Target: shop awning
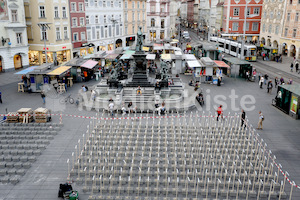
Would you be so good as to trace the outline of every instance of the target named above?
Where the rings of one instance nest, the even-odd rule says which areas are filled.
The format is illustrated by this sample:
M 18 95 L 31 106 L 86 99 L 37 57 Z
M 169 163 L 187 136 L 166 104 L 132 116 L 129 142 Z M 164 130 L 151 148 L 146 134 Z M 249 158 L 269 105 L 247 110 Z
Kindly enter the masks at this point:
M 89 60 L 87 61 L 83 64 L 80 66 L 82 67 L 90 69 L 94 68 L 98 63 L 98 62 L 93 60 Z
M 14 74 L 22 75 L 26 74 L 32 71 L 37 67 L 39 66 L 33 66 L 29 67 Z
M 125 53 L 119 58 L 123 60 L 132 58 L 132 55 L 136 52 L 134 51 L 128 50 L 122 53 Z
M 230 68 L 230 66 L 225 63 L 226 62 L 220 61 L 214 61 L 218 67 L 225 68 Z
M 65 72 L 71 68 L 70 66 L 62 66 L 60 67 L 59 67 L 52 71 L 47 74 L 49 75 L 60 75 Z
M 156 54 L 148 54 L 146 57 L 147 60 L 155 60 L 156 56 Z
M 196 57 L 192 54 L 184 54 L 183 59 L 188 60 L 196 60 Z
M 200 63 L 196 60 L 192 60 L 194 61 L 187 61 L 187 63 L 190 68 L 201 67 Z
M 172 60 L 171 55 L 172 54 L 161 54 L 161 59 L 165 60 L 170 61 Z
M 149 51 L 150 49 L 150 47 L 147 47 L 143 46 L 142 50 L 145 51 Z
M 110 54 L 106 56 L 105 59 L 109 59 L 113 60 L 117 58 L 116 57 L 120 54 Z

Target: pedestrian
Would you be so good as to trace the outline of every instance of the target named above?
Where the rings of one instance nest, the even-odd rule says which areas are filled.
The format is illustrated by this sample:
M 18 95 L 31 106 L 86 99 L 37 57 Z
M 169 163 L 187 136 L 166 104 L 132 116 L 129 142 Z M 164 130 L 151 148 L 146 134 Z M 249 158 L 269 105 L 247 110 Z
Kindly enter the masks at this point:
M 93 90 L 91 92 L 91 98 L 94 102 L 96 97 L 96 92 L 97 91 Z
M 114 103 L 112 102 L 110 102 L 108 107 L 109 107 L 110 112 L 112 117 L 113 117 L 114 113 Z
M 41 93 L 41 97 L 43 101 L 43 104 L 45 104 L 45 95 L 43 91 Z
M 295 65 L 296 74 L 298 72 L 299 68 L 299 64 L 298 61 Z
M 137 95 L 142 95 L 142 90 L 140 86 L 138 86 L 137 91 Z
M 273 85 L 271 80 L 268 82 L 267 91 L 270 95 L 272 92 Z
M 246 71 L 246 75 L 245 78 L 247 82 L 249 79 L 249 71 Z
M 280 83 L 282 86 L 285 82 L 283 77 L 281 77 L 280 79 Z
M 256 80 L 256 75 L 257 73 L 255 68 L 253 71 L 253 73 L 254 83 Z
M 245 111 L 242 109 L 241 112 L 241 125 L 243 128 L 244 124 L 244 123 L 246 115 Z
M 293 63 L 291 63 L 290 68 L 291 72 L 293 72 Z
M 264 76 L 264 84 L 266 85 L 267 84 L 268 78 L 269 77 L 266 73 Z
M 2 94 L 0 90 L 0 103 L 2 104 L 3 103 L 2 100 Z
M 290 78 L 288 82 L 289 85 L 292 85 L 293 80 Z
M 87 91 L 85 85 L 82 85 L 82 91 L 85 92 Z
M 217 120 L 218 122 L 220 115 L 222 119 L 223 117 L 223 112 L 222 105 L 220 105 L 217 110 Z
M 274 81 L 275 83 L 275 87 L 276 89 L 279 82 L 278 77 L 275 77 L 275 81 Z
M 259 117 L 258 128 L 256 129 L 260 130 L 258 129 L 263 130 L 263 125 L 264 117 L 262 112 L 260 110 L 259 112 Z
M 132 106 L 133 106 L 132 102 L 129 102 L 128 105 L 128 111 L 129 109 L 130 113 L 134 113 L 133 112 Z
M 264 78 L 265 77 L 261 76 L 259 83 L 260 88 L 263 89 L 263 87 L 262 87 L 264 82 Z
M 261 79 L 262 74 L 259 72 L 258 77 L 258 81 L 262 80 Z
M 218 77 L 217 86 L 221 86 L 221 82 L 222 80 L 220 76 Z

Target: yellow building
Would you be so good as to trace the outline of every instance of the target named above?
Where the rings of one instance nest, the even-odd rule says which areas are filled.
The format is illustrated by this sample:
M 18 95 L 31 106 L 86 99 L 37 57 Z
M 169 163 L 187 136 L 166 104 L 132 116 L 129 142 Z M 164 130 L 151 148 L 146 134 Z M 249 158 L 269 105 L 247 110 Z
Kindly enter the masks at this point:
M 69 27 L 70 27 L 69 10 L 68 0 L 24 0 L 25 16 L 26 20 L 27 30 L 29 49 L 29 59 L 30 65 L 40 65 L 46 62 L 45 51 L 45 47 L 44 42 L 46 43 L 47 59 L 49 63 L 56 60 L 60 63 L 67 61 L 71 59 L 72 51 L 72 46 Z M 40 28 L 39 24 L 47 24 L 49 29 L 44 31 Z
M 124 15 L 124 32 L 126 44 L 125 46 L 130 46 L 134 44 L 136 39 L 135 37 L 139 26 L 141 27 L 145 38 L 147 32 L 146 19 L 146 0 L 125 0 L 123 1 Z

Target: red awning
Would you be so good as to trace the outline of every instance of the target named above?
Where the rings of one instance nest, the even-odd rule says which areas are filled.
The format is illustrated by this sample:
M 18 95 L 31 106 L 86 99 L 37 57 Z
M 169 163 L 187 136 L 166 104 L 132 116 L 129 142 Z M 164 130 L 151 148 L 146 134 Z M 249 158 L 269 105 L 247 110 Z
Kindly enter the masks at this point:
M 89 60 L 87 61 L 83 64 L 80 66 L 86 68 L 91 69 L 97 65 L 98 63 L 98 62 L 93 60 Z
M 218 67 L 223 68 L 230 68 L 230 66 L 225 63 L 226 62 L 220 61 L 214 61 Z

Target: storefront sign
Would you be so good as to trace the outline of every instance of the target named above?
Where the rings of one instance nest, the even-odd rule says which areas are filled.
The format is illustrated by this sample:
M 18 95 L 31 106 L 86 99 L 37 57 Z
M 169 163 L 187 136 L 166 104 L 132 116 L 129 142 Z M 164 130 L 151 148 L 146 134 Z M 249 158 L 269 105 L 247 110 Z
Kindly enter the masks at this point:
M 295 114 L 297 113 L 297 109 L 298 99 L 296 96 L 292 95 L 290 109 L 291 112 Z

